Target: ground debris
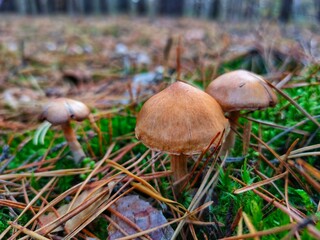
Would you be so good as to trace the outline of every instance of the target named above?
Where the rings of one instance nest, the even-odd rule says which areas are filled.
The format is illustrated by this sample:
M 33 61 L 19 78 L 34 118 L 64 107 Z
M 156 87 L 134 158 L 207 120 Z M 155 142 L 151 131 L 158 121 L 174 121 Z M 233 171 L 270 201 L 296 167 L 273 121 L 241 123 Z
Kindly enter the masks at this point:
M 134 223 L 142 230 L 147 230 L 161 225 L 167 223 L 166 219 L 163 215 L 161 211 L 157 210 L 150 205 L 147 201 L 141 199 L 136 195 L 131 195 L 119 199 L 111 208 Z M 153 239 L 163 239 L 161 240 L 171 239 L 173 234 L 173 230 L 170 225 L 167 227 L 158 229 L 150 233 L 149 236 Z M 137 233 L 137 230 L 130 226 L 114 214 L 112 214 L 111 219 L 128 234 L 133 234 Z M 124 237 L 124 235 L 121 231 L 111 224 L 110 224 L 108 228 L 109 236 L 109 240 L 118 239 L 116 238 Z

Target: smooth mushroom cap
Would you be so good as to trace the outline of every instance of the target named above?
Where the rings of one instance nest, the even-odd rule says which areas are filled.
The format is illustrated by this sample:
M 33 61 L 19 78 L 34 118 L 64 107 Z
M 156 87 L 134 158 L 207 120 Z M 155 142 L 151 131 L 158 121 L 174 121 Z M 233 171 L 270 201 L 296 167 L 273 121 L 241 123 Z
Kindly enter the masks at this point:
M 82 102 L 71 99 L 65 98 L 58 98 L 52 100 L 43 107 L 43 110 L 39 118 L 42 120 L 46 120 L 52 124 L 57 125 L 65 123 L 71 120 L 82 121 L 86 118 L 87 118 L 90 113 L 90 111 L 88 107 L 83 103 Z
M 190 155 L 199 153 L 206 148 L 218 133 L 222 134 L 224 130 L 229 131 L 229 124 L 223 113 L 221 108 L 217 102 L 210 96 L 204 92 L 188 84 L 179 81 L 174 83 L 170 86 L 152 97 L 146 101 L 138 115 L 137 122 L 135 130 L 136 136 L 140 140 L 151 149 L 163 151 L 172 154 L 181 154 Z M 212 144 L 216 146 L 219 138 Z
M 253 110 L 266 108 L 271 106 L 275 106 L 277 102 L 277 97 L 273 91 L 263 79 L 261 76 L 255 74 L 245 70 L 236 70 L 222 75 L 217 78 L 210 83 L 206 90 L 206 92 L 215 98 L 222 107 L 223 111 L 227 112 L 243 110 Z

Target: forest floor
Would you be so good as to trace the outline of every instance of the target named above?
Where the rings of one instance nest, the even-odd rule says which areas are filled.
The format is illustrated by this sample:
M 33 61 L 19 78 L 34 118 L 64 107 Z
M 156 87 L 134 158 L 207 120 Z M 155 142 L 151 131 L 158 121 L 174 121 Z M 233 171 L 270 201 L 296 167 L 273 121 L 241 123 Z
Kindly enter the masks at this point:
M 320 33 L 316 26 L 277 25 L 266 21 L 260 24 L 207 22 L 191 19 L 173 19 L 161 18 L 151 22 L 147 19 L 132 19 L 126 16 L 114 18 L 71 18 L 63 17 L 41 18 L 1 16 L 0 24 L 0 240 L 32 237 L 36 239 L 63 239 L 77 238 L 110 239 L 136 233 L 135 237 L 152 238 L 153 234 L 144 230 L 169 222 L 171 227 L 166 226 L 159 233 L 166 239 L 177 236 L 182 239 L 243 239 L 247 238 L 264 239 L 320 239 L 320 162 L 319 158 L 320 138 Z M 164 153 L 152 152 L 135 138 L 134 132 L 137 114 L 146 99 L 168 86 L 178 78 L 202 89 L 222 73 L 238 69 L 245 69 L 261 75 L 274 86 L 280 102 L 274 108 L 241 114 L 236 145 L 227 158 L 218 157 L 217 148 L 189 159 L 190 182 L 178 196 L 174 195 L 168 156 Z M 60 128 L 56 126 L 44 130 L 38 117 L 45 103 L 56 97 L 66 97 L 82 101 L 91 109 L 91 118 L 81 123 L 72 123 L 87 157 L 79 166 L 74 163 Z M 128 196 L 129 213 L 134 223 L 124 223 L 123 216 L 129 214 L 114 203 Z M 149 211 L 138 210 L 129 204 L 134 200 Z M 166 220 L 156 226 L 152 221 L 152 214 Z M 139 225 L 146 217 L 148 222 Z

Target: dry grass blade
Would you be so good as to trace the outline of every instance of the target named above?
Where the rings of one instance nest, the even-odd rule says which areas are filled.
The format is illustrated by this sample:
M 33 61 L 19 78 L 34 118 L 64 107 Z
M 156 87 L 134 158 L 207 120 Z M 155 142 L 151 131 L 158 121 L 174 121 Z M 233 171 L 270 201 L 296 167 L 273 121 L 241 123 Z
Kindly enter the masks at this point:
M 189 228 L 192 236 L 194 240 L 198 240 L 194 227 L 192 224 L 189 224 Z
M 158 172 L 149 173 L 144 175 L 142 175 L 139 177 L 147 181 L 153 180 L 158 178 L 167 177 L 171 176 L 172 175 L 172 171 L 170 170 L 166 171 Z M 124 181 L 128 180 L 128 178 L 125 178 Z
M 248 228 L 250 233 L 254 235 L 256 235 L 257 232 L 254 226 L 249 218 L 245 212 L 242 212 L 242 214 L 244 221 L 246 224 Z M 255 239 L 253 240 L 257 240 L 261 239 L 257 236 L 252 237 Z
M 290 206 L 288 191 L 288 175 L 286 175 L 285 180 L 285 184 L 284 188 L 285 194 L 285 201 L 287 209 L 289 213 L 290 222 L 292 223 L 294 222 L 292 217 Z M 300 237 L 298 232 L 295 232 L 295 234 L 297 238 L 297 239 L 301 239 L 301 237 Z
M 279 81 L 276 85 L 276 86 L 278 89 L 283 88 L 283 86 L 287 84 L 292 78 L 293 74 L 291 73 L 289 73 L 289 74 Z
M 205 222 L 197 220 L 188 219 L 187 218 L 186 223 L 190 223 L 194 225 L 207 226 L 207 225 L 210 226 L 219 225 L 217 226 L 223 227 L 226 225 L 222 224 L 224 223 L 218 222 L 218 225 L 217 222 Z
M 283 226 L 277 227 L 270 229 L 261 231 L 254 233 L 244 234 L 242 235 L 229 237 L 220 239 L 221 240 L 237 240 L 251 238 L 260 236 L 264 236 L 274 234 L 285 231 L 289 230 L 297 226 L 297 223 L 293 223 Z
M 91 170 L 88 168 L 81 168 L 77 169 L 72 169 L 58 170 L 42 172 L 30 173 L 22 173 L 12 174 L 0 175 L 0 179 L 3 180 L 13 179 L 23 177 L 61 177 L 65 176 L 78 175 L 90 172 Z
M 28 204 L 13 201 L 5 199 L 0 199 L 0 206 L 4 206 L 20 209 L 25 209 L 27 205 Z M 38 210 L 39 210 L 39 207 L 32 206 L 33 209 Z
M 262 124 L 266 126 L 270 126 L 270 127 L 284 130 L 288 130 L 288 131 L 299 134 L 306 136 L 310 135 L 310 133 L 309 132 L 298 129 L 296 129 L 288 127 L 273 123 L 274 122 L 268 122 L 252 118 L 253 117 L 243 116 L 242 117 L 251 121 L 254 122 Z
M 238 194 L 243 193 L 250 190 L 255 189 L 257 188 L 273 182 L 282 178 L 286 175 L 287 175 L 288 172 L 284 172 L 284 173 L 278 175 L 271 178 L 266 179 L 256 183 L 254 183 L 248 186 L 238 189 L 234 191 L 234 194 Z
M 305 119 L 292 126 L 287 128 L 287 129 L 280 133 L 275 136 L 267 142 L 267 144 L 271 144 L 273 142 L 286 134 L 291 132 L 295 132 L 298 133 L 296 128 L 298 128 L 298 127 L 303 125 L 309 121 L 311 120 L 309 119 Z M 319 118 L 320 116 L 320 115 L 316 115 L 318 116 L 314 116 L 314 118 Z M 307 135 L 311 135 L 309 132 Z M 300 131 L 299 129 L 298 131 Z
M 283 193 L 279 188 L 274 182 L 271 182 L 272 186 L 276 189 L 279 195 L 283 198 L 285 198 L 284 194 Z M 255 171 L 260 177 L 265 179 L 269 179 L 268 177 L 261 172 L 260 172 L 256 170 Z
M 18 224 L 13 222 L 9 222 L 9 223 L 12 227 L 17 229 L 22 232 L 31 237 L 34 239 L 41 240 L 51 240 L 48 238 L 44 237 L 41 235 L 22 226 Z
M 289 164 L 294 167 L 295 167 L 295 168 L 306 180 L 316 191 L 320 192 L 320 184 L 307 173 L 309 172 L 306 172 L 304 168 L 303 168 L 297 164 L 296 164 L 292 161 L 290 161 Z
M 238 223 L 237 236 L 242 236 L 243 234 L 243 217 L 241 213 L 241 215 Z
M 131 185 L 136 189 L 148 195 L 153 198 L 166 203 L 169 204 L 174 209 L 178 212 L 183 213 L 182 211 L 174 206 L 171 205 L 172 204 L 177 205 L 182 209 L 186 211 L 184 207 L 184 206 L 179 203 L 169 199 L 165 198 L 160 194 L 151 190 L 143 185 L 139 183 L 131 182 Z
M 296 162 L 297 164 L 306 170 L 317 179 L 320 181 L 320 171 L 311 165 L 301 159 L 297 159 Z
M 291 154 L 295 154 L 311 150 L 315 149 L 320 148 L 320 144 L 314 144 L 316 145 L 312 145 L 305 147 L 301 148 L 291 151 Z
M 320 156 L 320 152 L 304 152 L 306 153 L 293 154 L 288 156 L 289 159 L 296 158 L 311 156 Z

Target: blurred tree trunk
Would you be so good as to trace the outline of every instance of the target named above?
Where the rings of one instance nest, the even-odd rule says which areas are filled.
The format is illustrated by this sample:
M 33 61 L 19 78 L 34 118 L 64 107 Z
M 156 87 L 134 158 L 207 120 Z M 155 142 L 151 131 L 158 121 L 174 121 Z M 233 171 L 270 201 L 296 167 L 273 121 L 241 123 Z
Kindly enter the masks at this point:
M 32 15 L 36 15 L 37 13 L 37 11 L 36 0 L 29 0 L 28 3 L 30 11 L 30 12 Z
M 130 16 L 134 18 L 135 17 L 137 16 L 138 2 L 140 0 L 129 0 L 130 2 Z
M 38 8 L 40 9 L 39 11 L 40 13 L 45 15 L 48 14 L 48 0 L 39 0 L 38 3 Z
M 187 6 L 185 5 L 186 1 L 190 1 L 190 0 L 173 1 L 171 0 L 160 0 L 158 3 L 158 10 L 161 15 L 170 16 L 180 16 L 188 14 L 184 11 L 187 11 Z M 195 0 L 191 0 L 191 3 L 193 1 Z M 191 7 L 193 6 L 192 4 Z
M 20 15 L 26 15 L 27 11 L 27 7 L 26 2 L 25 0 L 15 0 L 15 1 L 17 8 L 18 11 Z
M 55 1 L 50 0 L 48 3 L 48 11 L 50 14 L 54 14 L 55 12 Z
M 233 15 L 235 16 L 236 20 L 240 20 L 244 18 L 243 4 L 244 2 L 242 0 L 238 1 L 240 0 L 236 1 L 235 0 L 233 7 Z
M 158 0 L 147 0 L 147 9 L 149 21 L 153 22 L 155 19 L 157 13 L 158 5 Z
M 221 5 L 221 1 L 219 0 L 213 0 L 211 3 L 211 8 L 210 15 L 212 19 L 218 19 L 220 17 Z
M 279 18 L 280 21 L 283 22 L 289 22 L 290 19 L 292 14 L 293 0 L 282 0 L 281 5 L 280 13 Z
M 138 13 L 139 15 L 143 15 L 144 16 L 146 14 L 147 10 L 146 1 L 149 1 L 147 0 L 139 0 L 138 3 L 137 7 Z
M 93 11 L 95 15 L 100 15 L 101 13 L 101 11 L 100 0 L 91 0 L 93 5 Z
M 242 0 L 230 0 L 228 1 L 227 2 L 227 20 L 239 20 L 241 18 L 242 10 Z
M 320 23 L 320 0 L 314 0 L 314 2 L 316 13 L 316 18 L 319 23 Z
M 74 14 L 74 4 L 73 0 L 66 0 L 67 8 L 67 13 L 69 16 L 73 16 Z
M 251 20 L 256 17 L 257 17 L 260 1 L 254 0 L 247 0 L 245 3 L 244 14 L 244 18 L 247 20 Z
M 109 15 L 112 15 L 113 16 L 117 14 L 117 7 L 116 3 L 117 5 L 117 0 L 106 0 L 107 2 L 107 6 Z
M 202 0 L 201 8 L 200 13 L 200 17 L 203 19 L 208 19 L 208 18 L 210 14 L 210 8 L 212 4 L 212 0 Z
M 75 0 L 77 12 L 81 13 L 79 14 L 84 14 L 85 12 L 85 0 Z
M 131 0 L 118 0 L 118 6 L 117 4 L 118 12 L 121 12 L 122 14 L 126 14 L 128 13 L 130 8 L 130 4 Z
M 195 0 L 184 0 L 183 8 L 183 12 L 184 16 L 191 17 L 193 17 L 195 12 Z
M 7 1 L 5 0 L 0 0 L 0 12 L 13 12 L 17 10 L 16 3 L 17 2 L 10 0 L 12 1 L 8 0 Z

